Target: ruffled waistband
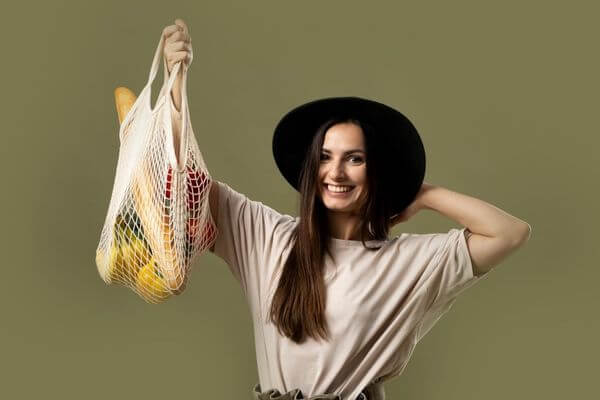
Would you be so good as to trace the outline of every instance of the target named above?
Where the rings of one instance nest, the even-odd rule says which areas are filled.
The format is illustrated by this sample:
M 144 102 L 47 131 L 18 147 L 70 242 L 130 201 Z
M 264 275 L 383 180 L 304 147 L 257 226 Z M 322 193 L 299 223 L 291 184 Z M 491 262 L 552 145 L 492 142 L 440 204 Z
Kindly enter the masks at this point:
M 305 398 L 300 389 L 296 388 L 282 394 L 278 389 L 261 390 L 260 382 L 253 387 L 253 399 L 256 400 L 342 400 L 340 395 L 331 393 L 319 394 Z M 371 383 L 370 385 L 366 386 L 356 398 L 356 400 L 385 400 L 385 392 L 381 383 Z

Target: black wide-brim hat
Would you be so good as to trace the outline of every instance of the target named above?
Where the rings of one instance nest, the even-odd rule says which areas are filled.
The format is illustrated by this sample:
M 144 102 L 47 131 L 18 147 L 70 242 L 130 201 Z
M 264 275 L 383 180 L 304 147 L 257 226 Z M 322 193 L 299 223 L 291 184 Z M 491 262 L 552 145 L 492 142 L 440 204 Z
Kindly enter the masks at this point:
M 273 153 L 276 164 L 283 176 L 299 192 L 299 181 L 301 169 L 313 138 L 320 126 L 330 118 L 354 118 L 367 123 L 373 127 L 375 137 L 382 156 L 380 160 L 383 166 L 377 176 L 380 186 L 384 187 L 391 198 L 388 203 L 393 215 L 400 213 L 413 202 L 422 185 L 425 174 L 426 158 L 423 143 L 415 127 L 402 113 L 382 103 L 357 97 L 331 97 L 312 101 L 294 108 L 283 117 L 275 128 L 272 144 Z

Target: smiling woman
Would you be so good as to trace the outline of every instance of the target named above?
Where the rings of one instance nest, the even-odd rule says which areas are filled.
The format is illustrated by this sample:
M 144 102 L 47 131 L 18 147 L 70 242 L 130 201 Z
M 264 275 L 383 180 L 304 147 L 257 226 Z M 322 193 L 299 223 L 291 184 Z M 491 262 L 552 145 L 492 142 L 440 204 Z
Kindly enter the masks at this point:
M 454 196 L 449 200 L 448 194 L 425 183 L 425 151 L 420 137 L 412 123 L 400 112 L 382 103 L 357 97 L 333 97 L 308 102 L 289 111 L 276 126 L 273 138 L 273 153 L 276 164 L 283 176 L 299 193 L 299 217 L 282 214 L 258 201 L 253 201 L 224 183 L 211 180 L 209 212 L 218 229 L 211 252 L 223 259 L 243 290 L 251 310 L 254 328 L 259 382 L 252 391 L 255 399 L 283 400 L 291 398 L 353 400 L 382 400 L 385 396 L 381 383 L 402 373 L 416 344 L 450 307 L 459 294 L 487 275 L 488 269 L 476 275 L 469 248 L 471 242 L 477 259 L 485 260 L 481 252 L 493 247 L 475 246 L 480 232 L 500 214 L 489 213 L 491 206 L 474 221 L 472 209 L 484 209 L 481 203 Z M 441 233 L 421 234 L 405 233 L 390 239 L 389 232 L 393 224 L 407 219 L 423 208 L 440 210 L 468 227 Z M 187 29 L 182 29 L 177 40 L 187 39 Z
M 285 179 L 300 193 L 299 217 L 281 214 L 260 202 L 251 200 L 224 183 L 214 182 L 211 212 L 216 218 L 219 231 L 213 252 L 225 261 L 243 289 L 251 308 L 257 341 L 256 350 L 260 381 L 254 388 L 254 399 L 276 399 L 299 398 L 379 400 L 385 398 L 381 383 L 402 373 L 417 343 L 449 309 L 459 294 L 488 275 L 486 271 L 475 275 L 475 264 L 471 262 L 466 227 L 442 233 L 422 234 L 405 233 L 392 239 L 388 237 L 391 226 L 401 217 L 405 220 L 423 208 L 439 207 L 440 197 L 424 181 L 425 155 L 420 138 L 413 126 L 402 114 L 380 103 L 358 98 L 329 98 L 307 103 L 286 114 L 274 130 L 273 151 L 276 163 Z

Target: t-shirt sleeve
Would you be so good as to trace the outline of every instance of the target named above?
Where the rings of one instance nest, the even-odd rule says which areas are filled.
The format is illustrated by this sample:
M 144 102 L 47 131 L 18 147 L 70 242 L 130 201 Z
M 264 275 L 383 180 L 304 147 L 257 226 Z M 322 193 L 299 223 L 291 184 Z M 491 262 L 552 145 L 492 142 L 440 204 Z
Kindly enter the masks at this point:
M 219 232 L 215 241 L 214 253 L 225 261 L 234 276 L 240 283 L 246 295 L 251 288 L 260 289 L 260 285 L 264 280 L 264 276 L 267 272 L 267 258 L 276 234 L 282 224 L 294 220 L 291 216 L 281 214 L 260 202 L 251 200 L 243 194 L 236 191 L 223 182 L 216 182 L 219 186 L 218 222 L 217 223 Z
M 480 280 L 489 275 L 489 271 L 481 276 L 474 275 L 473 267 L 467 243 L 467 239 L 472 233 L 465 227 L 461 229 L 452 228 L 449 232 L 432 235 L 430 244 L 435 251 L 433 261 L 430 265 L 431 270 L 428 275 L 425 283 L 427 308 L 423 318 L 417 331 L 417 342 L 428 333 L 437 322 L 452 306 L 460 294 Z

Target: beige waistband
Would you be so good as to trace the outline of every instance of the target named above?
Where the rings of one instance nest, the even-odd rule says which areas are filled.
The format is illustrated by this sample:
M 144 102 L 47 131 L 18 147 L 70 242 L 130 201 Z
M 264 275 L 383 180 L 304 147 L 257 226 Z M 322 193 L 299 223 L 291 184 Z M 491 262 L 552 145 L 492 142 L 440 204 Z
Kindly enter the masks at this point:
M 276 389 L 270 389 L 263 392 L 259 382 L 253 387 L 253 399 L 256 400 L 334 400 L 341 400 L 341 396 L 333 393 L 318 394 L 305 398 L 300 389 L 294 389 L 282 394 Z M 355 400 L 383 400 L 386 398 L 382 383 L 372 383 L 364 388 Z

